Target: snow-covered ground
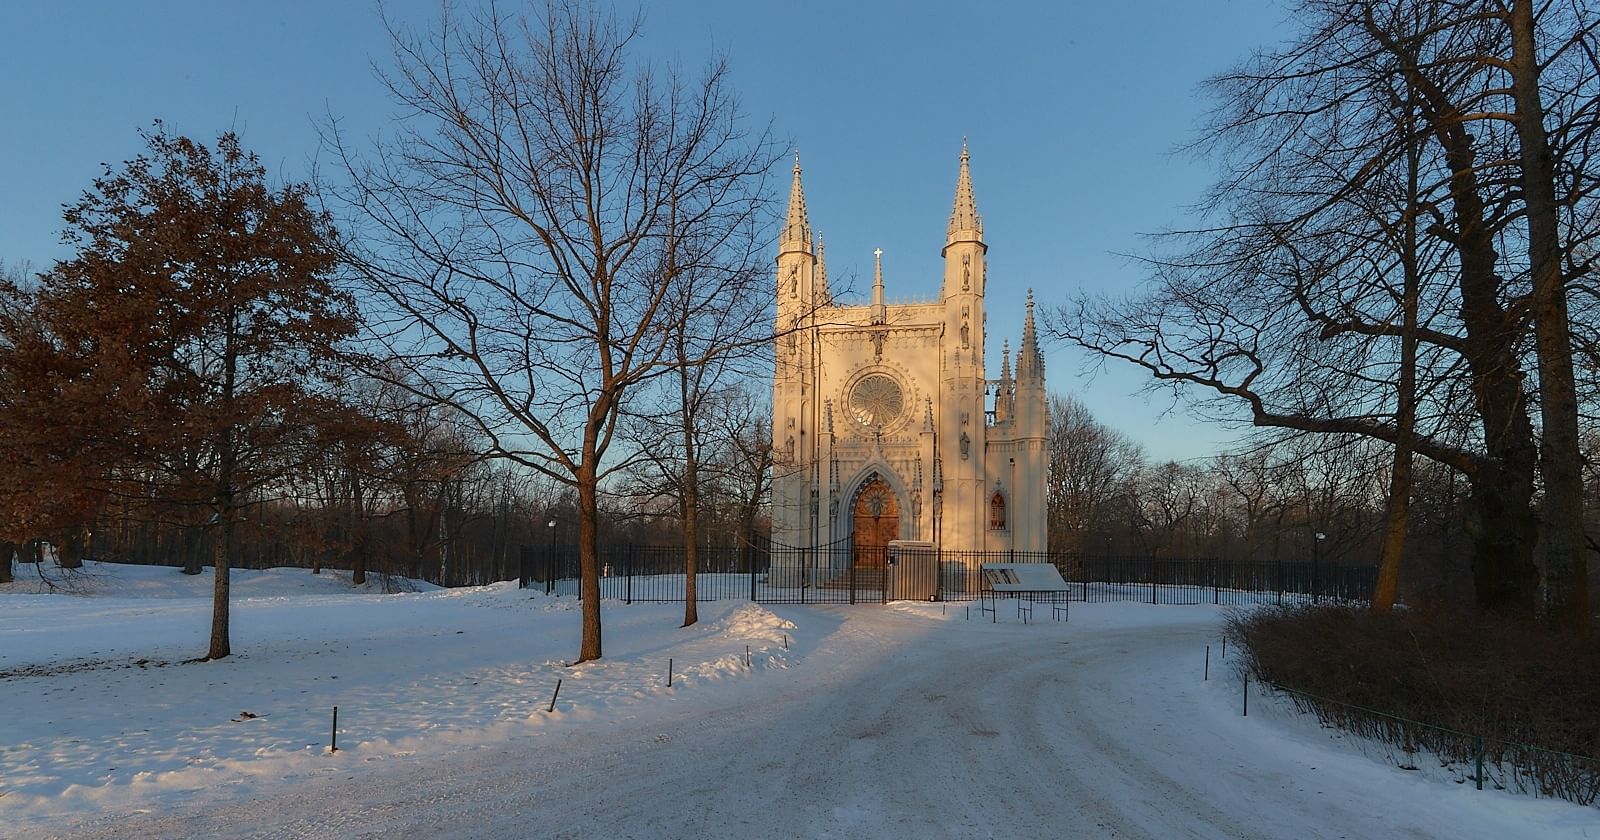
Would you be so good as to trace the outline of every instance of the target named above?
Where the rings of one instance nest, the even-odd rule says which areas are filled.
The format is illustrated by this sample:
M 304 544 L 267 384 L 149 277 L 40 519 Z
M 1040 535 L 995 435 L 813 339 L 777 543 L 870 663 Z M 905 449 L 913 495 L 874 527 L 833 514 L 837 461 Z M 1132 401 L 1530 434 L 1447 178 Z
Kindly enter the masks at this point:
M 1003 607 L 996 625 L 958 604 L 773 608 L 738 601 L 702 604 L 700 625 L 681 630 L 681 605 L 605 605 L 606 659 L 573 669 L 562 664 L 578 650 L 577 602 L 502 586 L 393 595 L 350 591 L 348 579 L 293 570 L 235 573 L 233 658 L 186 664 L 206 648 L 210 575 L 186 579 L 173 569 L 94 564 L 93 597 L 0 593 L 0 836 L 637 837 L 1600 837 L 1600 810 L 1426 779 L 1373 760 L 1272 698 L 1252 696 L 1250 717 L 1239 716 L 1240 685 L 1218 644 L 1222 612 L 1208 606 L 1073 605 L 1070 623 L 1052 622 L 1042 606 L 1028 626 Z M 339 707 L 339 751 L 327 751 L 334 705 Z M 1205 644 L 1212 644 L 1212 681 L 1201 680 Z

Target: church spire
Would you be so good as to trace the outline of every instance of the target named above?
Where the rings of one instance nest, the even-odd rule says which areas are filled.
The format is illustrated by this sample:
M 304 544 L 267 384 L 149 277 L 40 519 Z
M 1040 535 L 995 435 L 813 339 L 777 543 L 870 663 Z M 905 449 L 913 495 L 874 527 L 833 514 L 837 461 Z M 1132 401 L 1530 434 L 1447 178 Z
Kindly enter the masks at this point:
M 817 263 L 815 273 L 815 306 L 832 306 L 834 302 L 828 285 L 824 241 L 819 229 L 815 234 Z
M 1042 356 L 1039 351 L 1035 325 L 1033 291 L 1029 289 L 1027 295 L 1026 312 L 1021 344 L 1017 360 L 1017 376 L 1019 381 L 1025 381 L 1042 383 L 1044 376 L 1044 364 Z
M 982 241 L 982 221 L 977 212 L 972 187 L 969 163 L 970 156 L 964 139 L 960 160 L 960 166 L 953 208 L 947 231 L 947 245 L 960 241 Z
M 1014 413 L 1013 394 L 1013 382 L 1010 359 L 1009 342 L 1007 339 L 1003 344 L 1003 350 L 1001 376 L 997 388 L 995 402 L 995 419 L 997 423 L 1004 423 L 1010 419 Z M 1019 351 L 1019 370 L 1021 361 L 1021 356 Z
M 809 223 L 801 176 L 802 172 L 797 151 L 793 168 L 793 177 L 786 221 L 780 240 L 780 254 L 795 251 L 810 253 L 812 244 L 812 233 Z
M 884 300 L 884 291 L 882 267 L 882 248 L 874 250 L 875 260 L 875 272 L 871 306 L 873 324 L 881 324 L 886 322 L 886 312 Z

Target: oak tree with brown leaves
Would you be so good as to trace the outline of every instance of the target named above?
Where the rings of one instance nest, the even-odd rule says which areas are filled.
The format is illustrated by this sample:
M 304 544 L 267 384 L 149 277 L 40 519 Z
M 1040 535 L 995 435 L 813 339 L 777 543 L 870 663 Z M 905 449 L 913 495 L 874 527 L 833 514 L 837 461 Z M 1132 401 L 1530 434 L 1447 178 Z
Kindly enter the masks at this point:
M 162 483 L 166 497 L 192 500 L 208 509 L 215 580 L 209 659 L 229 656 L 229 572 L 233 533 L 244 508 L 292 465 L 284 453 L 324 412 L 329 389 L 337 380 L 338 344 L 355 331 L 353 305 L 334 283 L 338 239 L 327 217 L 315 210 L 305 185 L 269 186 L 265 169 L 232 132 L 221 135 L 213 146 L 169 134 L 159 122 L 146 134 L 147 152 L 103 174 L 66 213 L 67 241 L 79 247 L 77 255 L 58 264 L 41 279 L 37 303 L 42 328 L 55 337 L 48 372 L 73 401 L 52 407 L 58 396 L 33 404 L 36 423 L 70 409 L 77 423 L 101 430 L 93 439 L 107 446 L 107 463 L 137 481 Z M 108 379 L 77 398 L 74 385 Z M 115 474 L 87 486 L 115 490 Z

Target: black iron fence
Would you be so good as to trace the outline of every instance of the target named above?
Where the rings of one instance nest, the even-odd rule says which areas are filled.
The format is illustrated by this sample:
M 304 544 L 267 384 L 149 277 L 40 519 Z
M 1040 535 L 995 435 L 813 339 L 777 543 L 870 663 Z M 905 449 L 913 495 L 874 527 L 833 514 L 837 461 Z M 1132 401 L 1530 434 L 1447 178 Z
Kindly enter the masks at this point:
M 1051 563 L 1070 585 L 1070 599 L 1088 602 L 1139 601 L 1155 604 L 1205 604 L 1228 605 L 1314 601 L 1362 602 L 1370 600 L 1376 577 L 1375 567 L 1334 564 L 1102 555 L 1054 552 L 958 552 L 899 546 L 857 548 L 845 541 L 816 547 L 794 547 L 771 544 L 748 546 L 705 546 L 696 548 L 696 601 L 747 599 L 765 603 L 884 603 L 897 600 L 973 601 L 982 593 L 981 564 L 994 562 Z M 683 546 L 644 546 L 608 544 L 601 547 L 597 558 L 601 597 L 629 602 L 683 602 L 687 596 L 687 552 Z M 521 555 L 521 584 L 558 595 L 578 595 L 579 557 L 574 546 L 523 547 Z
M 1549 749 L 1518 741 L 1451 729 L 1311 694 L 1270 682 L 1264 687 L 1287 695 L 1298 712 L 1315 714 L 1323 728 L 1337 728 L 1363 737 L 1345 741 L 1365 754 L 1393 763 L 1397 767 L 1442 780 L 1473 784 L 1478 789 L 1508 790 L 1520 794 L 1564 799 L 1585 806 L 1600 804 L 1600 758 Z

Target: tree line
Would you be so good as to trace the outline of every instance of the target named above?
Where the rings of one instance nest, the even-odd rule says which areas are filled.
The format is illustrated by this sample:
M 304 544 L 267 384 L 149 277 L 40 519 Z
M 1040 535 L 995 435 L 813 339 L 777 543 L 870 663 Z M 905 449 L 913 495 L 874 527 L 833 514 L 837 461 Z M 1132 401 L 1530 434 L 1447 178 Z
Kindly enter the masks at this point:
M 1179 560 L 1378 566 L 1387 526 L 1387 498 L 1392 466 L 1387 449 L 1359 436 L 1264 435 L 1250 438 L 1229 452 L 1188 461 L 1152 461 L 1134 441 L 1096 419 L 1080 401 L 1061 395 L 1052 396 L 1047 508 L 1050 550 L 1098 556 L 1158 557 Z M 1426 462 L 1418 465 L 1409 511 L 1408 561 L 1397 587 L 1405 603 L 1470 605 L 1474 600 L 1473 579 L 1463 548 L 1470 511 L 1469 485 L 1454 471 Z M 1591 521 L 1600 514 L 1600 497 L 1586 500 Z

